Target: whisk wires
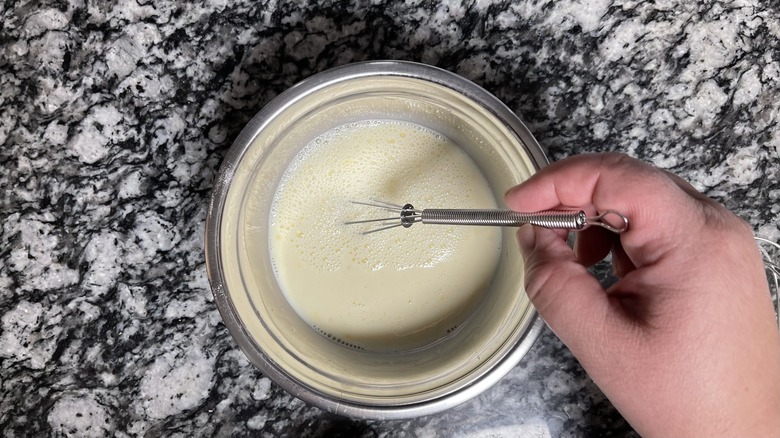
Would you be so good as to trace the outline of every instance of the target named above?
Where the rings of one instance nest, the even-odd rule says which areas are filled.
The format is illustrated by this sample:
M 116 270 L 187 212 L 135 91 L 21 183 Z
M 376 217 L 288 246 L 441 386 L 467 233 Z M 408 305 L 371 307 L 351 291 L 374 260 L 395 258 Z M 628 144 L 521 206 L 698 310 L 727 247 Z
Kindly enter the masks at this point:
M 760 245 L 759 246 L 760 251 L 761 251 L 765 267 L 769 272 L 774 284 L 775 302 L 774 304 L 778 322 L 778 328 L 780 331 L 780 264 L 779 266 L 780 260 L 775 260 L 767 249 Z M 780 255 L 780 244 L 764 238 L 755 236 L 756 241 L 770 245 L 774 247 L 779 257 Z
M 371 223 L 379 223 L 379 227 L 360 233 L 365 235 L 402 226 L 406 228 L 421 220 L 420 215 L 421 211 L 415 209 L 410 203 L 403 206 L 396 204 L 372 199 L 371 202 L 353 201 L 349 201 L 353 204 L 368 206 L 398 214 L 392 217 L 358 220 L 345 222 L 345 225 Z

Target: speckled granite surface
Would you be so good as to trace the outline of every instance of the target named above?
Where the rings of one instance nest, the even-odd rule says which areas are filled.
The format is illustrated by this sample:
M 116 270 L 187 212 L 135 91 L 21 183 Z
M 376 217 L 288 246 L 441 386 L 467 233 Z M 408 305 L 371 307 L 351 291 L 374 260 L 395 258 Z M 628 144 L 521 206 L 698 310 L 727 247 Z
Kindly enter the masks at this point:
M 742 1 L 723 2 L 625 1 L 604 0 L 395 2 L 159 1 L 38 0 L 0 3 L 0 219 L 0 430 L 3 436 L 347 436 L 354 437 L 496 436 L 625 436 L 634 433 L 554 336 L 546 330 L 524 362 L 482 396 L 445 413 L 409 421 L 383 422 L 350 421 L 308 406 L 283 392 L 249 365 L 221 323 L 207 283 L 202 246 L 204 215 L 213 179 L 224 154 L 244 123 L 274 96 L 301 79 L 329 67 L 367 59 L 405 59 L 436 65 L 463 75 L 490 90 L 524 118 L 553 160 L 582 151 L 623 151 L 680 174 L 751 222 L 760 235 L 780 241 L 780 130 L 780 7 L 776 2 Z

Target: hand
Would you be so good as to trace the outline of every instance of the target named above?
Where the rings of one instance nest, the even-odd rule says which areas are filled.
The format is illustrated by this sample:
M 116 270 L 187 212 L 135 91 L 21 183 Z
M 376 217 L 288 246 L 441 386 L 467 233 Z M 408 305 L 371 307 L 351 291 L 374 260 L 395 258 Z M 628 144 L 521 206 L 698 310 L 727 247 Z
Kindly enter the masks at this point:
M 780 340 L 761 257 L 749 226 L 721 205 L 703 195 L 680 178 L 621 154 L 581 155 L 552 164 L 506 194 L 507 207 L 517 211 L 535 211 L 567 207 L 583 208 L 588 214 L 613 208 L 629 217 L 629 230 L 619 236 L 595 227 L 578 233 L 573 251 L 565 242 L 565 233 L 525 225 L 518 230 L 518 242 L 525 259 L 526 290 L 539 313 L 556 335 L 566 344 L 590 376 L 638 433 L 648 437 L 723 436 L 780 436 Z M 610 253 L 618 281 L 606 291 L 586 269 Z

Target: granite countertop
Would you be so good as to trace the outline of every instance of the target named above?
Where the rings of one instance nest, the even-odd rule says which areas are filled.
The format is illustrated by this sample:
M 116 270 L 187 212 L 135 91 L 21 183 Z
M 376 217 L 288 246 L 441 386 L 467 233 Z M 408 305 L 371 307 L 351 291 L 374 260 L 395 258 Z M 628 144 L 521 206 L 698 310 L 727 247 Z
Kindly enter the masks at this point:
M 546 329 L 526 358 L 498 384 L 475 399 L 447 412 L 413 420 L 385 422 L 354 421 L 326 413 L 291 397 L 250 365 L 222 324 L 209 290 L 202 247 L 205 212 L 215 174 L 225 153 L 243 125 L 269 100 L 306 76 L 337 65 L 369 59 L 417 60 L 461 74 L 490 90 L 523 118 L 553 160 L 585 151 L 622 151 L 677 173 L 748 220 L 759 235 L 780 241 L 780 130 L 780 5 L 760 1 L 703 2 L 582 0 L 401 2 L 360 1 L 119 1 L 5 1 L 0 8 L 0 184 L 3 194 L 0 207 L 0 426 L 3 436 L 348 436 L 352 437 L 503 436 L 626 436 L 634 433 L 555 336 Z

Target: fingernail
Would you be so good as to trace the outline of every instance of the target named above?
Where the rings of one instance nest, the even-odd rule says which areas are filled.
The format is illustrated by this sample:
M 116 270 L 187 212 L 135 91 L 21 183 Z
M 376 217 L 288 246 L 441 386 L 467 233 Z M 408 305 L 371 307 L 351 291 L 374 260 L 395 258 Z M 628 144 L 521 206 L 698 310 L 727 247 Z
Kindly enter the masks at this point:
M 514 188 L 509 188 L 511 189 L 506 190 L 504 194 L 504 199 L 512 192 Z
M 528 224 L 520 226 L 516 234 L 516 239 L 519 247 L 524 256 L 529 253 L 534 249 L 536 238 L 536 234 L 533 226 Z
M 504 196 L 505 201 L 509 196 L 511 196 L 514 191 L 516 191 L 519 186 L 515 186 L 505 191 Z

